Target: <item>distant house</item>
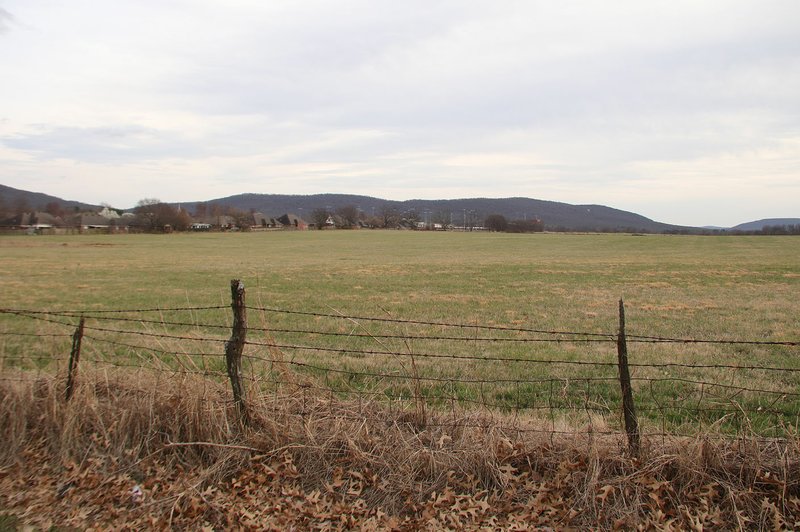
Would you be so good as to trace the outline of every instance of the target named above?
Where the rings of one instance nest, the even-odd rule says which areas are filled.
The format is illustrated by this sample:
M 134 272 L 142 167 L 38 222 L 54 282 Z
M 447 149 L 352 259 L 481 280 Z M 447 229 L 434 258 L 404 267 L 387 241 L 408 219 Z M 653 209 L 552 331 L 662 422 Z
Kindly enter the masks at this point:
M 271 229 L 280 228 L 284 225 L 276 219 L 271 217 L 268 217 L 262 213 L 256 212 L 251 215 L 252 219 L 251 224 L 251 229 Z
M 250 224 L 252 229 L 257 229 L 261 228 L 262 229 L 266 228 L 268 224 L 268 220 L 266 216 L 262 213 L 258 212 L 252 212 L 251 217 Z
M 64 222 L 61 218 L 45 212 L 31 212 L 19 214 L 1 221 L 0 226 L 10 229 L 21 230 L 26 230 L 30 232 L 40 232 L 44 230 L 48 230 L 65 226 Z
M 236 227 L 236 223 L 233 217 L 225 215 L 212 216 L 199 217 L 195 220 L 195 224 L 208 225 L 209 229 L 224 230 L 229 230 Z
M 108 230 L 112 225 L 112 220 L 99 214 L 79 214 L 77 221 L 78 221 L 77 225 L 82 230 L 103 229 Z
M 127 232 L 136 222 L 136 216 L 132 213 L 124 213 L 121 215 L 112 210 L 114 214 L 111 219 L 99 213 L 80 213 L 70 218 L 68 225 L 82 233 L 87 232 L 95 233 L 102 232 L 114 233 L 119 232 Z
M 304 230 L 308 229 L 308 224 L 303 220 L 296 215 L 287 213 L 281 216 L 276 219 L 285 229 L 293 229 Z

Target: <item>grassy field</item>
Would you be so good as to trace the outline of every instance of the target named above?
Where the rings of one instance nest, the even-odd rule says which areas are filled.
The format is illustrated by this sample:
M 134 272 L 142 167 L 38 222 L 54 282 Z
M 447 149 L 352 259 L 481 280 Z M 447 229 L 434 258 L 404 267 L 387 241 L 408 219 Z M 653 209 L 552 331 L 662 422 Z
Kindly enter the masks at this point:
M 800 446 L 797 438 L 800 407 L 800 347 L 783 345 L 629 342 L 628 349 L 643 442 L 639 456 L 629 454 L 622 431 L 615 339 L 619 298 L 625 299 L 628 334 L 705 340 L 796 341 L 800 338 L 800 238 L 450 233 L 344 231 L 324 232 L 33 237 L 0 237 L 0 406 L 0 528 L 203 528 L 526 529 L 532 526 L 585 529 L 800 529 Z M 230 279 L 243 279 L 247 292 L 249 329 L 243 369 L 253 423 L 243 428 L 233 406 L 222 353 L 231 322 Z M 78 313 L 87 315 L 75 396 L 64 401 L 66 366 Z M 533 330 L 580 332 L 603 336 L 544 334 Z M 50 314 L 8 313 L 8 309 L 39 310 Z M 407 320 L 384 323 L 352 316 Z M 102 310 L 159 309 L 105 314 Z
M 229 305 L 229 279 L 244 280 L 249 305 L 299 311 L 487 326 L 616 334 L 618 299 L 625 299 L 629 335 L 725 340 L 796 341 L 800 338 L 800 239 L 791 237 L 728 237 L 540 234 L 528 235 L 372 231 L 298 232 L 42 237 L 0 237 L 0 283 L 3 307 L 57 311 Z M 250 338 L 264 343 L 467 356 L 471 359 L 415 358 L 416 370 L 403 357 L 323 352 L 313 349 L 278 349 L 283 361 L 307 364 L 293 368 L 304 377 L 339 390 L 375 391 L 405 398 L 414 393 L 411 373 L 433 378 L 423 389 L 432 404 L 447 403 L 447 397 L 511 409 L 545 408 L 548 415 L 563 407 L 570 424 L 592 421 L 589 410 L 608 411 L 605 422 L 614 425 L 618 399 L 615 367 L 480 361 L 481 356 L 550 361 L 616 361 L 613 343 L 542 343 L 481 341 L 485 330 L 395 325 L 278 313 L 251 313 L 251 325 L 270 330 L 298 329 L 361 335 L 347 338 L 262 331 Z M 634 368 L 635 388 L 644 419 L 664 428 L 716 421 L 732 408 L 778 410 L 756 419 L 760 433 L 781 432 L 800 410 L 800 378 L 796 372 L 734 371 L 709 368 Z M 764 365 L 800 369 L 797 347 L 733 345 L 631 344 L 632 363 Z M 68 351 L 68 340 L 34 346 L 29 338 L 7 335 L 1 339 L 4 356 L 44 350 Z M 668 377 L 784 392 L 788 397 L 767 396 L 652 379 Z M 52 325 L 4 316 L 0 331 L 49 331 Z M 477 387 L 457 381 L 474 379 L 560 379 L 563 384 L 508 383 Z M 229 323 L 226 311 L 195 312 L 190 319 L 200 323 Z M 95 356 L 143 357 L 126 348 L 95 345 Z M 380 335 L 461 335 L 460 341 L 376 338 Z M 402 380 L 333 373 L 324 368 L 346 369 L 358 373 L 396 373 Z M 179 353 L 199 350 L 161 340 L 158 349 Z M 527 332 L 492 332 L 506 339 L 532 339 Z M 249 352 L 274 358 L 277 352 L 256 344 Z M 191 328 L 146 326 L 147 330 L 187 333 Z M 273 366 L 253 370 L 268 380 Z M 222 347 L 207 342 L 201 349 L 219 352 Z M 681 407 L 702 403 L 705 408 L 687 411 Z M 185 319 L 161 313 L 166 321 Z M 222 359 L 209 363 L 220 370 Z
M 540 234 L 530 235 L 364 231 L 44 237 L 0 237 L 0 269 L 4 306 L 52 309 L 198 305 L 228 302 L 228 283 L 231 278 L 243 278 L 252 300 L 273 306 L 308 309 L 332 306 L 347 312 L 376 313 L 380 305 L 404 317 L 505 323 L 521 322 L 546 328 L 610 330 L 615 327 L 617 299 L 624 298 L 632 315 L 632 324 L 652 334 L 678 334 L 783 339 L 798 331 L 798 287 L 800 283 L 800 239 L 781 237 L 722 237 Z

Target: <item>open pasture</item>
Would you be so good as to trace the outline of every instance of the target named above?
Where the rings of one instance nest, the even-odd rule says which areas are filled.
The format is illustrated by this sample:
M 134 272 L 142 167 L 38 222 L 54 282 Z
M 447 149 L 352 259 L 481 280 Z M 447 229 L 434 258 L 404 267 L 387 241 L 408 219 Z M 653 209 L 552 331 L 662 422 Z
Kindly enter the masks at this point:
M 249 372 L 265 388 L 301 383 L 345 395 L 384 396 L 410 404 L 420 394 L 430 408 L 473 408 L 530 413 L 548 420 L 550 431 L 589 424 L 618 430 L 619 390 L 614 339 L 618 326 L 618 299 L 625 299 L 628 335 L 677 339 L 770 342 L 796 342 L 800 337 L 800 239 L 789 237 L 699 237 L 695 236 L 450 233 L 387 231 L 326 231 L 0 238 L 0 283 L 3 308 L 59 312 L 226 306 L 230 303 L 229 279 L 244 280 L 250 317 Z M 743 427 L 737 411 L 747 412 L 748 426 L 763 434 L 783 433 L 800 412 L 800 354 L 796 345 L 633 342 L 628 347 L 635 394 L 641 417 L 650 430 L 708 426 L 715 422 L 734 431 Z M 132 341 L 122 333 L 104 333 L 106 342 L 86 342 L 94 359 L 144 361 L 170 367 L 195 353 L 222 353 L 225 328 L 205 328 L 206 324 L 229 325 L 230 310 L 223 308 L 126 315 L 149 335 Z M 5 366 L 37 366 L 22 356 L 31 353 L 69 353 L 69 338 L 4 334 L 0 340 L 6 360 Z M 73 332 L 45 321 L 3 314 L 0 332 Z M 193 357 L 192 366 L 224 371 L 224 360 Z M 294 376 L 289 384 L 281 379 L 288 367 Z M 359 316 L 402 321 L 363 320 Z
M 299 232 L 0 238 L 0 278 L 5 306 L 34 309 L 166 307 L 228 303 L 228 281 L 235 277 L 245 281 L 250 299 L 272 306 L 304 309 L 333 307 L 345 312 L 374 314 L 381 306 L 405 318 L 527 324 L 541 328 L 609 330 L 615 328 L 617 299 L 624 298 L 634 326 L 654 335 L 696 335 L 781 339 L 792 338 L 798 329 L 800 272 L 800 240 L 789 237 L 726 237 L 538 234 L 530 235 L 372 231 L 333 232 Z

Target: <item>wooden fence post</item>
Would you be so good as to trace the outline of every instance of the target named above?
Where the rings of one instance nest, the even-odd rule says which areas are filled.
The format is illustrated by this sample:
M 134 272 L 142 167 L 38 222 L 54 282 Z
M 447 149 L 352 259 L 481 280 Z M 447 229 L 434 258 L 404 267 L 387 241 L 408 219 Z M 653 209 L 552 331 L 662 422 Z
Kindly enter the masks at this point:
M 81 317 L 77 328 L 73 335 L 73 342 L 68 367 L 68 372 L 65 397 L 65 401 L 69 402 L 73 394 L 80 356 L 81 346 L 84 330 L 85 318 Z
M 627 351 L 627 346 L 625 332 L 625 315 L 623 299 L 619 299 L 619 331 L 617 340 L 618 360 L 619 376 L 622 394 L 622 403 L 625 428 L 627 435 L 629 452 L 634 456 L 638 456 L 640 448 L 640 436 L 634 402 L 633 399 L 631 382 L 628 364 Z
M 231 283 L 231 287 L 233 318 L 232 332 L 230 340 L 225 345 L 225 350 L 227 370 L 231 383 L 234 401 L 242 425 L 249 425 L 249 415 L 245 401 L 241 358 L 246 339 L 247 327 L 244 284 L 240 280 L 234 279 Z

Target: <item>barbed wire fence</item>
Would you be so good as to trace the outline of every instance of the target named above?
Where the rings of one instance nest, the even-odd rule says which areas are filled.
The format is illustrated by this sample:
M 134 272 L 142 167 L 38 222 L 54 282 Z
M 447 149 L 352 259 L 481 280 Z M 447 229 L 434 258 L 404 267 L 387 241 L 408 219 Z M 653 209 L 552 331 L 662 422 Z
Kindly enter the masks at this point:
M 500 326 L 492 324 L 444 322 L 397 318 L 383 309 L 384 316 L 347 315 L 334 310 L 325 312 L 246 305 L 243 283 L 231 281 L 231 305 L 162 308 L 71 310 L 0 309 L 0 380 L 64 379 L 64 401 L 69 401 L 80 382 L 80 368 L 89 365 L 122 371 L 151 371 L 161 380 L 190 375 L 231 386 L 230 401 L 241 424 L 250 424 L 253 409 L 263 407 L 265 397 L 278 406 L 286 393 L 301 397 L 301 407 L 287 415 L 305 417 L 313 398 L 326 402 L 329 416 L 364 418 L 375 404 L 384 410 L 387 422 L 407 422 L 420 430 L 433 426 L 483 426 L 495 422 L 512 423 L 514 430 L 554 434 L 603 434 L 625 436 L 630 453 L 638 453 L 641 438 L 693 434 L 712 428 L 715 434 L 734 436 L 746 432 L 761 438 L 782 438 L 797 432 L 800 415 L 800 365 L 797 341 L 678 338 L 627 334 L 622 300 L 617 331 L 602 333 Z M 732 357 L 719 356 L 727 350 L 735 351 Z

